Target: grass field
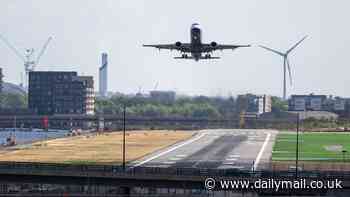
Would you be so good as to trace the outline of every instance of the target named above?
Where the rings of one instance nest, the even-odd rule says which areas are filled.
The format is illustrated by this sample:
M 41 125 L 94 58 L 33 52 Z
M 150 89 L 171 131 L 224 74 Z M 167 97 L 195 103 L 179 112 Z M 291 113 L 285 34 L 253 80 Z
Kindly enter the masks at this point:
M 344 161 L 342 150 L 346 150 L 345 157 L 345 161 L 350 162 L 350 133 L 329 133 L 309 132 L 306 133 L 300 133 L 299 138 L 299 160 L 304 161 L 328 161 L 340 162 Z M 281 133 L 277 136 L 273 150 L 272 157 L 272 161 L 290 161 L 295 160 L 296 154 L 296 134 L 286 133 Z
M 63 163 L 84 163 L 117 164 L 122 162 L 122 132 L 111 132 L 113 133 L 95 134 L 91 134 L 88 136 L 79 136 L 63 138 L 34 143 L 30 145 L 22 146 L 19 150 L 5 151 L 0 151 L 0 161 L 42 162 Z M 153 152 L 159 149 L 164 148 L 179 141 L 190 138 L 193 134 L 193 132 L 187 131 L 129 131 L 126 135 L 126 161 L 134 160 Z

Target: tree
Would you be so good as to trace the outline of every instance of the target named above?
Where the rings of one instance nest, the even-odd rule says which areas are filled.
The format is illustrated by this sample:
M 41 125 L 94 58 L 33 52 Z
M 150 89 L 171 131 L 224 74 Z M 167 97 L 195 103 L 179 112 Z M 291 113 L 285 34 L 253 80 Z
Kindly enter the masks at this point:
M 220 114 L 216 108 L 211 105 L 206 103 L 207 104 L 198 104 L 193 106 L 192 113 L 192 117 L 197 118 L 216 118 L 220 117 Z
M 3 108 L 26 108 L 27 106 L 27 96 L 25 95 L 9 93 L 1 93 L 0 96 L 0 107 Z
M 288 110 L 288 101 L 285 101 L 278 97 L 274 96 L 273 95 L 271 99 L 272 103 L 272 107 L 271 105 L 272 111 L 273 112 L 278 112 L 276 113 L 286 111 Z

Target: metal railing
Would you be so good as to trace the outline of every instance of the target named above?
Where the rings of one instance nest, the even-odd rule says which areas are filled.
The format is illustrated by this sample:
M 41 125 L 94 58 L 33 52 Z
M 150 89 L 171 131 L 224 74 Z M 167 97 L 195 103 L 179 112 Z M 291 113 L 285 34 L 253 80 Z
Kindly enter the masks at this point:
M 278 178 L 282 178 L 286 177 L 291 178 L 295 176 L 295 171 L 273 171 L 267 170 L 261 171 L 257 171 L 234 169 L 215 169 L 183 168 L 167 167 L 169 168 L 159 167 L 135 167 L 127 166 L 125 171 L 122 166 L 112 165 L 89 165 L 67 164 L 43 163 L 15 162 L 0 162 L 0 174 L 24 174 L 39 175 L 78 176 L 117 177 L 123 176 L 128 177 L 141 176 L 166 177 L 191 177 L 195 178 L 212 177 L 232 177 L 255 178 L 266 178 L 271 177 Z M 344 171 L 340 172 L 332 171 L 299 171 L 298 177 L 326 179 L 335 178 L 341 178 L 344 180 L 350 180 L 350 171 Z

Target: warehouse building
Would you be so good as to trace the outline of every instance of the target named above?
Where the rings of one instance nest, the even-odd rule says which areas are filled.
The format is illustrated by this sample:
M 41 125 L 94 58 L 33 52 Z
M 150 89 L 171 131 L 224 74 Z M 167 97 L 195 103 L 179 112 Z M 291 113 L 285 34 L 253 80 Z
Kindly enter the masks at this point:
M 317 95 L 311 94 L 309 95 L 292 95 L 290 99 L 289 100 L 289 111 L 323 111 L 332 112 L 340 116 L 341 117 L 350 117 L 350 98 L 346 98 L 338 97 L 339 96 L 333 97 L 331 94 L 328 98 L 326 95 Z
M 326 100 L 327 105 L 327 111 L 329 111 L 333 112 L 337 114 L 341 117 L 350 117 L 350 100 L 349 98 L 335 97 L 331 97 Z
M 327 97 L 326 95 L 317 95 L 312 94 L 308 95 L 292 95 L 290 99 L 289 100 L 289 111 L 326 111 L 326 107 L 327 108 L 325 104 Z
M 78 76 L 76 72 L 67 72 L 38 71 L 34 72 L 30 72 L 29 75 L 28 104 L 29 108 L 41 115 L 66 114 L 94 114 L 94 100 L 95 102 L 94 94 L 93 77 L 87 76 Z

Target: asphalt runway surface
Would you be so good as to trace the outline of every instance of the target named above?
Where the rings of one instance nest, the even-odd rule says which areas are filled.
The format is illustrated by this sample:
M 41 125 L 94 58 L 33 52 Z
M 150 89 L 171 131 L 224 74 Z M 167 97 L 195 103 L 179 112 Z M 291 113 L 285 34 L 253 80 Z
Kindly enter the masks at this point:
M 270 161 L 274 140 L 277 133 L 275 130 L 233 129 L 226 130 L 222 129 L 216 130 L 204 130 L 200 131 L 190 139 L 173 145 L 131 163 L 134 166 L 161 167 L 196 168 L 227 169 L 254 170 L 266 169 Z

